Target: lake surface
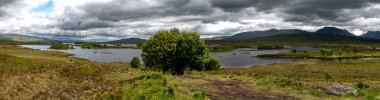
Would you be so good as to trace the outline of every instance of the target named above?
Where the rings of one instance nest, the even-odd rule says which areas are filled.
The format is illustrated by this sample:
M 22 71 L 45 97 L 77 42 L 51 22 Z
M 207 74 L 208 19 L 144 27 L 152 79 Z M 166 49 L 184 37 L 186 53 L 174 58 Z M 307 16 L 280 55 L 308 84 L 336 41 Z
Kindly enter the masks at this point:
M 242 48 L 240 49 L 236 49 L 232 51 L 226 52 L 210 52 L 209 54 L 212 56 L 221 60 L 222 66 L 223 68 L 244 67 L 250 67 L 254 65 L 260 65 L 276 63 L 282 63 L 286 62 L 301 61 L 305 59 L 300 58 L 280 58 L 272 59 L 258 58 L 255 56 L 262 54 L 274 54 L 287 52 L 291 51 L 289 49 L 273 50 L 258 50 L 255 48 Z M 131 61 L 132 58 L 136 56 L 140 57 L 141 53 L 141 49 L 130 49 L 126 48 L 114 49 L 83 49 L 77 46 L 73 47 L 76 49 L 64 50 L 59 50 L 47 49 L 51 46 L 47 45 L 20 45 L 20 46 L 28 48 L 36 49 L 41 50 L 46 50 L 59 51 L 68 53 L 72 53 L 76 57 L 87 59 L 94 62 L 127 62 Z M 319 48 L 307 47 L 298 47 L 286 46 L 286 48 L 294 48 L 301 51 L 319 51 L 320 49 Z

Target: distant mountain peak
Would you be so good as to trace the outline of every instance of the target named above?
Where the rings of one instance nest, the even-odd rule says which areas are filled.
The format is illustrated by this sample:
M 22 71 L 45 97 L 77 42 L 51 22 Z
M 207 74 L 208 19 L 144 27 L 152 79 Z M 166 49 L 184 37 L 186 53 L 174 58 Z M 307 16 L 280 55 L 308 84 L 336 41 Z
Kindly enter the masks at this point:
M 329 34 L 340 35 L 351 36 L 355 36 L 353 34 L 346 30 L 337 28 L 335 27 L 325 27 L 323 28 L 322 28 L 316 31 L 315 33 L 320 34 Z
M 380 39 L 380 31 L 368 31 L 368 32 L 362 35 L 363 36 L 361 37 L 370 38 Z
M 290 34 L 296 34 L 309 33 L 311 33 L 303 30 L 297 29 L 268 29 L 270 30 L 260 31 L 251 31 L 239 33 L 232 36 L 224 39 L 225 40 L 240 40 L 256 38 L 261 37 L 271 36 L 275 35 Z
M 365 34 L 380 34 L 380 31 L 369 31 Z
M 146 41 L 145 39 L 135 38 L 126 38 L 122 39 L 113 41 L 106 42 L 104 43 L 113 44 L 135 44 L 142 43 Z
M 37 37 L 24 35 L 16 34 L 0 34 L 0 42 L 55 42 L 57 41 L 53 40 Z
M 274 31 L 279 31 L 279 29 L 268 29 L 270 30 L 265 30 L 269 32 Z

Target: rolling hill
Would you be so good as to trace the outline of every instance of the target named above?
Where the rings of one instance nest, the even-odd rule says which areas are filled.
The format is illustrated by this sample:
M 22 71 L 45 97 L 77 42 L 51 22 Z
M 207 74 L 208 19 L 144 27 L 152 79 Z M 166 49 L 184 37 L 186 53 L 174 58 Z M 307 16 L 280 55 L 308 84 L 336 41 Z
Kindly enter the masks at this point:
M 346 30 L 341 29 L 334 27 L 325 27 L 321 29 L 320 29 L 313 33 L 318 34 L 327 34 L 338 35 L 351 36 L 355 36 L 355 35 L 351 33 Z
M 239 33 L 230 37 L 223 39 L 224 40 L 245 40 L 254 38 L 263 37 L 278 35 L 287 34 L 296 34 L 311 33 L 303 30 L 295 29 L 283 29 L 279 30 L 275 29 L 271 29 L 269 30 L 263 31 L 259 31 L 247 32 Z
M 123 39 L 112 41 L 105 42 L 103 43 L 110 44 L 136 44 L 145 42 L 146 40 L 138 38 L 125 38 L 127 39 Z
M 368 32 L 361 36 L 361 37 L 368 38 L 380 39 L 380 31 L 370 31 Z
M 282 29 L 278 30 L 276 29 L 272 29 L 264 31 L 260 31 L 246 32 L 239 33 L 232 36 L 228 37 L 222 40 L 247 40 L 255 38 L 264 37 L 279 35 L 294 34 L 320 34 L 335 35 L 352 36 L 356 36 L 346 30 L 341 29 L 334 27 L 325 27 L 320 29 L 315 32 L 310 32 L 298 29 Z
M 230 36 L 215 36 L 217 37 L 207 38 L 202 39 L 204 40 L 222 40 L 229 37 Z
M 57 41 L 53 40 L 42 38 L 30 36 L 23 35 L 13 34 L 0 34 L 0 42 L 55 42 Z
M 350 36 L 331 34 L 286 34 L 282 35 L 278 35 L 265 37 L 255 38 L 248 41 L 255 42 L 259 42 L 278 43 L 340 43 L 344 44 L 349 43 L 380 43 L 380 40 L 378 39 L 365 38 L 356 36 Z

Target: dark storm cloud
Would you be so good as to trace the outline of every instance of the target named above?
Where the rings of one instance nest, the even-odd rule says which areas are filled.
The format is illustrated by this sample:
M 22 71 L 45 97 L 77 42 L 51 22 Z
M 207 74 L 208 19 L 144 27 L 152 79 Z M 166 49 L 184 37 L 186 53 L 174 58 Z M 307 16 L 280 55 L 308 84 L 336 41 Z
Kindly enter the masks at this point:
M 95 17 L 101 20 L 110 20 L 115 21 L 133 19 L 131 20 L 138 19 L 150 18 L 161 17 L 171 16 L 194 15 L 207 15 L 212 13 L 213 9 L 204 2 L 201 2 L 204 0 L 157 0 L 160 1 L 158 5 L 155 5 L 151 6 L 138 3 L 135 1 L 120 0 L 116 0 L 113 2 L 107 3 L 89 4 L 82 7 L 83 10 L 88 13 L 84 16 Z M 132 7 L 130 6 L 135 6 L 138 5 L 142 5 L 138 7 Z
M 348 26 L 363 28 L 359 27 L 357 23 L 350 25 L 350 21 L 363 17 L 368 18 L 378 18 L 380 10 L 379 8 L 363 9 L 369 7 L 373 4 L 380 3 L 380 0 L 150 0 L 111 0 L 108 2 L 96 2 L 86 3 L 73 7 L 67 7 L 62 15 L 57 20 L 58 23 L 49 24 L 52 29 L 57 27 L 63 31 L 90 32 L 91 34 L 83 34 L 97 37 L 109 37 L 111 38 L 135 36 L 148 36 L 153 34 L 160 29 L 168 29 L 181 26 L 181 30 L 201 32 L 202 35 L 232 35 L 235 33 L 248 30 L 249 31 L 259 30 L 273 28 L 299 28 L 305 26 L 315 27 L 331 25 L 334 26 Z M 362 27 L 367 27 L 367 24 L 363 24 Z M 83 35 L 71 35 L 74 37 Z
M 0 3 L 0 7 L 3 7 L 7 5 L 17 1 L 18 0 L 1 0 Z
M 318 25 L 329 23 L 325 21 L 342 22 L 349 21 L 357 17 L 346 17 L 340 13 L 343 10 L 352 10 L 367 7 L 372 3 L 380 3 L 380 0 L 164 0 L 150 1 L 155 2 L 152 6 L 148 2 L 129 0 L 114 0 L 107 3 L 91 3 L 83 5 L 77 8 L 86 13 L 74 13 L 69 10 L 67 16 L 63 17 L 65 21 L 60 22 L 57 26 L 61 29 L 66 30 L 83 30 L 95 28 L 100 28 L 115 27 L 114 23 L 121 21 L 131 21 L 146 20 L 164 17 L 173 17 L 180 18 L 180 16 L 202 16 L 204 17 L 190 18 L 184 18 L 178 19 L 174 22 L 187 22 L 200 21 L 203 23 L 214 23 L 218 21 L 227 21 L 240 22 L 238 13 L 241 12 L 245 9 L 250 8 L 255 8 L 258 12 L 273 13 L 287 21 L 292 22 L 301 22 Z M 211 16 L 217 8 L 231 14 L 224 16 Z M 368 15 L 359 15 L 364 16 L 372 17 Z M 97 19 L 95 20 L 86 20 L 88 19 Z M 232 16 L 231 13 L 235 13 Z
M 144 20 L 165 17 L 187 16 L 206 15 L 213 14 L 214 10 L 209 3 L 205 2 L 202 0 L 158 0 L 157 4 L 153 5 L 148 5 L 141 1 L 115 0 L 108 3 L 92 3 L 77 7 L 81 10 L 86 14 L 82 14 L 72 13 L 69 8 L 67 16 L 60 20 L 66 20 L 59 22 L 61 23 L 57 26 L 61 29 L 66 30 L 83 30 L 87 29 L 96 28 L 113 27 L 108 23 L 104 23 L 107 22 L 132 21 Z M 86 21 L 80 21 L 83 20 L 90 19 L 95 19 L 96 22 Z M 155 0 L 151 2 L 156 2 Z
M 343 17 L 338 13 L 345 9 L 349 10 L 362 8 L 365 7 L 369 6 L 370 2 L 365 0 L 305 0 L 303 1 L 298 3 L 292 4 L 293 6 L 285 10 L 287 13 L 295 15 L 286 20 L 292 21 L 296 21 L 305 22 L 316 19 L 323 19 L 341 22 L 347 21 L 352 19 L 346 19 L 343 15 Z
M 111 22 L 104 21 L 98 20 L 78 19 L 80 20 L 74 20 L 62 21 L 56 26 L 63 30 L 85 30 L 93 28 L 101 28 L 110 27 L 114 27 L 113 23 Z
M 0 17 L 1 17 L 7 14 L 7 12 L 3 9 L 7 7 L 5 6 L 9 6 L 8 5 L 13 3 L 17 1 L 18 0 L 0 0 Z
M 380 3 L 380 0 L 211 0 L 212 6 L 220 8 L 226 11 L 239 11 L 246 8 L 251 7 L 255 7 L 258 11 L 262 11 L 272 13 L 283 13 L 288 15 L 281 16 L 288 21 L 307 22 L 311 21 L 315 19 L 322 19 L 335 21 L 342 22 L 347 21 L 352 19 L 347 19 L 340 15 L 339 14 L 340 11 L 345 10 L 360 9 L 358 8 L 368 7 L 372 3 Z
M 293 0 L 211 0 L 212 5 L 215 7 L 221 8 L 226 11 L 239 11 L 245 8 L 252 7 L 256 8 L 260 10 L 266 10 L 275 8 L 285 4 L 291 1 L 295 1 Z

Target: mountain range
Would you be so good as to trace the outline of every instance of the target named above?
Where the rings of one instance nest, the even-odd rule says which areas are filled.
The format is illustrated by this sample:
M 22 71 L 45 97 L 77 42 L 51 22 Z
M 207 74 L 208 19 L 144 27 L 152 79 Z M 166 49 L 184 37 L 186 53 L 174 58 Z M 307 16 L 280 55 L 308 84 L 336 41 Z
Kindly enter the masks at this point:
M 380 39 L 380 31 L 370 31 L 365 34 L 361 35 L 361 37 L 369 38 Z
M 253 41 L 258 42 L 263 41 L 272 42 L 270 41 L 285 42 L 308 42 L 306 41 L 313 42 L 378 42 L 378 38 L 380 41 L 380 31 L 370 31 L 367 33 L 360 36 L 355 35 L 346 30 L 341 29 L 334 27 L 324 27 L 314 32 L 310 32 L 298 29 L 273 29 L 262 31 L 252 31 L 239 33 L 232 36 L 220 36 L 211 38 L 207 38 L 203 40 L 212 40 L 235 41 L 237 40 L 242 41 Z M 14 34 L 0 34 L 0 42 L 61 42 L 76 41 L 80 40 L 53 40 L 42 38 L 30 36 Z M 142 43 L 146 41 L 145 39 L 135 38 L 126 38 L 124 39 L 117 40 L 113 41 L 103 42 L 100 43 L 113 44 L 135 44 Z M 85 40 L 80 42 L 86 42 Z
M 122 39 L 113 41 L 104 42 L 104 43 L 109 44 L 137 44 L 142 43 L 146 41 L 145 39 L 135 38 L 124 38 L 126 39 Z
M 324 34 L 337 35 L 352 36 L 356 36 L 346 30 L 338 29 L 340 28 L 330 27 L 325 27 L 321 29 L 320 29 L 315 32 L 310 32 L 298 29 L 279 29 L 281 30 L 276 29 L 272 29 L 264 31 L 260 31 L 246 32 L 239 33 L 230 37 L 223 39 L 224 40 L 244 40 L 256 38 L 263 37 L 273 36 L 277 35 L 294 34 Z
M 231 36 L 227 38 L 222 39 L 225 40 L 243 40 L 256 38 L 260 37 L 264 37 L 277 35 L 286 34 L 296 34 L 307 33 L 311 33 L 309 32 L 297 29 L 280 29 L 282 30 L 275 29 L 271 29 L 269 30 L 263 31 L 259 31 L 245 32 L 239 33 L 235 35 Z
M 0 42 L 55 42 L 57 41 L 53 40 L 37 37 L 29 36 L 24 35 L 12 34 L 0 34 Z

